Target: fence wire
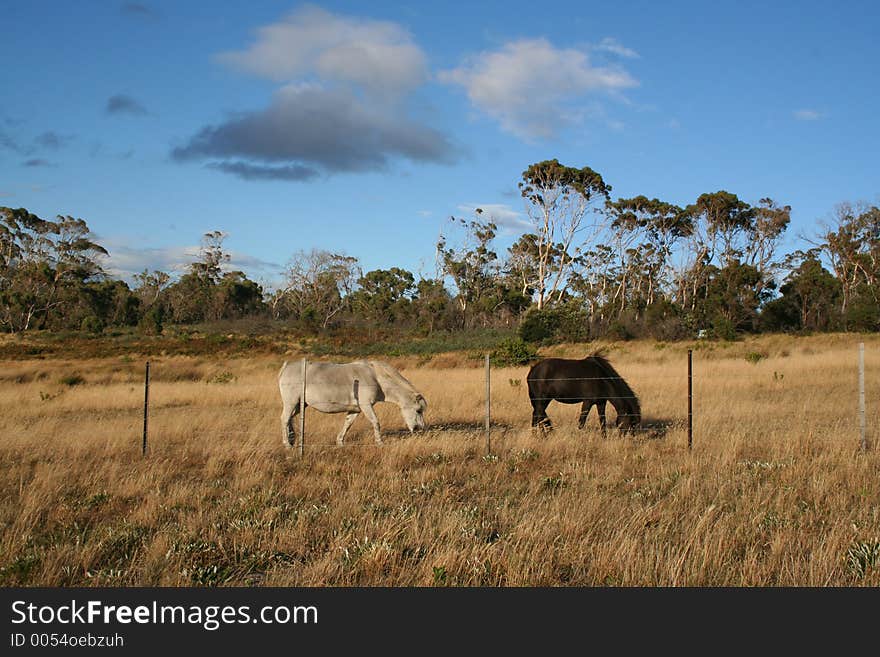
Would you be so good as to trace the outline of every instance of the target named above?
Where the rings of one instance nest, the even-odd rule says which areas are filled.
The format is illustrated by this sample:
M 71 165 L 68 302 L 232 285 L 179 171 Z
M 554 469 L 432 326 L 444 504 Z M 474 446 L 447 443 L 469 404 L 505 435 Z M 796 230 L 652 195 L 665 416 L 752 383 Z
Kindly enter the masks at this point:
M 650 382 L 674 382 L 691 395 L 693 413 L 689 418 L 683 410 L 689 399 L 684 394 L 681 400 L 682 416 L 653 420 L 643 417 L 642 425 L 630 428 L 628 433 L 657 434 L 658 430 L 667 431 L 673 429 L 691 428 L 694 419 L 702 426 L 707 422 L 736 422 L 742 419 L 740 415 L 723 410 L 719 412 L 700 406 L 701 393 L 710 385 L 718 386 L 731 381 L 747 381 L 754 384 L 753 376 L 724 376 L 723 380 L 708 374 L 695 374 L 690 370 L 679 374 L 650 377 Z M 467 428 L 474 433 L 484 431 L 488 447 L 490 434 L 495 435 L 519 428 L 535 430 L 540 428 L 529 424 L 531 410 L 526 407 L 522 427 L 490 421 L 492 402 L 500 396 L 509 402 L 509 396 L 497 393 L 497 383 L 490 387 L 491 369 L 486 367 L 486 409 L 484 417 L 475 417 L 473 425 Z M 334 449 L 382 447 L 369 438 L 358 441 L 349 440 L 341 445 L 334 442 L 312 442 L 307 428 L 302 445 L 298 425 L 292 435 L 294 443 L 290 446 L 292 450 L 325 451 Z M 148 362 L 144 404 L 144 453 L 147 453 L 147 412 L 158 412 L 163 421 L 177 412 L 189 412 L 193 407 L 174 405 L 164 406 L 160 403 L 156 406 L 156 389 L 149 395 L 149 366 Z M 612 385 L 625 380 L 623 376 L 598 376 L 594 377 L 549 377 L 526 379 L 528 383 L 563 382 L 606 382 Z M 645 396 L 634 394 L 592 395 L 586 396 L 588 403 L 608 402 L 615 406 L 615 402 L 638 401 L 644 406 Z M 759 390 L 764 396 L 759 402 L 778 403 L 787 397 L 788 390 L 774 372 L 774 381 L 780 385 L 771 390 Z M 585 397 L 579 396 L 549 396 L 527 397 L 528 401 L 545 402 L 555 401 L 568 405 L 584 402 Z M 232 430 L 218 432 L 224 437 L 237 437 L 260 438 L 259 431 Z M 451 425 L 438 424 L 426 426 L 427 432 L 447 431 Z M 521 380 L 508 377 L 512 389 L 525 390 L 526 386 L 521 386 Z M 860 387 L 864 397 L 864 364 L 860 361 Z M 150 425 L 152 432 L 161 431 L 163 422 L 157 422 Z M 387 437 L 408 432 L 396 430 L 382 432 Z M 864 406 L 862 401 L 862 444 L 864 450 Z M 626 414 L 626 404 L 622 404 L 621 411 L 616 415 Z M 804 400 L 805 412 L 810 400 Z M 156 407 L 148 410 L 148 402 Z M 215 404 L 210 406 L 227 407 L 221 404 Z M 613 429 L 615 423 L 607 422 Z M 768 416 L 774 411 L 767 409 Z M 334 432 L 326 432 L 326 437 Z

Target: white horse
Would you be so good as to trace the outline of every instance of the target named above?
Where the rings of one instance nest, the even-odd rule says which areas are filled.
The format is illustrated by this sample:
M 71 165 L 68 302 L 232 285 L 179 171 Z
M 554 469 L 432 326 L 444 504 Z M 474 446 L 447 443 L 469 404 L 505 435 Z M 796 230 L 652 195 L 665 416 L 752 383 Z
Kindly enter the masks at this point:
M 380 428 L 373 406 L 376 402 L 389 401 L 396 403 L 410 432 L 426 428 L 424 413 L 427 407 L 426 399 L 394 368 L 384 362 L 369 360 L 342 364 L 311 362 L 307 365 L 305 405 L 325 413 L 346 413 L 346 419 L 336 439 L 337 445 L 343 445 L 345 434 L 362 411 L 373 427 L 375 443 L 382 444 Z M 294 417 L 299 413 L 302 390 L 302 362 L 291 362 L 285 361 L 278 375 L 278 380 L 283 406 L 281 418 L 283 443 L 285 447 L 292 447 Z

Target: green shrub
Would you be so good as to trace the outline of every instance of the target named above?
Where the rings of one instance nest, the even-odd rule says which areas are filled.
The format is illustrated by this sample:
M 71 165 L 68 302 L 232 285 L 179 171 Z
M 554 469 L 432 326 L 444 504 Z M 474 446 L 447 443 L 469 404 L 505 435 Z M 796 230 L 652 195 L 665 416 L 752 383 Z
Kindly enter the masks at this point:
M 138 331 L 144 335 L 160 335 L 163 329 L 162 320 L 162 313 L 160 309 L 156 307 L 154 307 L 147 312 L 138 322 Z
M 712 335 L 717 338 L 728 341 L 735 341 L 737 337 L 736 329 L 733 323 L 729 320 L 721 316 L 716 316 L 712 322 Z
M 553 309 L 540 309 L 533 307 L 526 311 L 522 319 L 517 331 L 519 338 L 523 341 L 533 343 L 539 343 L 550 339 L 554 337 L 558 328 L 560 327 L 561 320 L 560 313 Z
M 90 315 L 83 318 L 80 325 L 80 330 L 87 333 L 98 334 L 102 332 L 104 328 L 104 324 L 101 319 L 94 315 Z
M 583 306 L 577 302 L 570 302 L 557 309 L 558 325 L 554 336 L 556 340 L 572 342 L 585 342 L 591 340 L 591 323 L 589 314 Z
M 538 358 L 537 350 L 534 346 L 519 338 L 504 339 L 490 355 L 491 361 L 500 367 L 516 365 L 524 365 Z
M 880 305 L 876 302 L 868 294 L 864 294 L 853 299 L 847 308 L 845 318 L 847 330 L 853 331 L 866 332 L 877 331 L 880 327 Z
M 686 322 L 677 306 L 667 300 L 660 300 L 646 307 L 644 318 L 645 329 L 650 336 L 660 341 L 676 341 L 686 339 L 691 334 Z
M 83 384 L 85 383 L 85 379 L 80 375 L 75 373 L 73 374 L 65 375 L 60 378 L 59 381 L 62 384 L 71 387 Z
M 752 364 L 756 364 L 766 357 L 766 354 L 758 352 L 750 352 L 746 354 L 745 359 Z
M 233 382 L 237 380 L 237 377 L 230 372 L 221 372 L 207 379 L 205 383 L 212 384 L 225 384 Z
M 615 320 L 609 324 L 606 334 L 610 339 L 624 341 L 634 339 L 635 335 L 627 323 L 620 320 Z

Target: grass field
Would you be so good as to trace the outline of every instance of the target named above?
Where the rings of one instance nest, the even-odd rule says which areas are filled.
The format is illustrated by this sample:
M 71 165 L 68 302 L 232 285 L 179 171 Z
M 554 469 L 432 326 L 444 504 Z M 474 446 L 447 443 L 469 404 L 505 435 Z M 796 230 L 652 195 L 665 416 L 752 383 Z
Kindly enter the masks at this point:
M 282 358 L 266 353 L 251 358 L 151 357 L 150 452 L 141 457 L 144 358 L 137 354 L 64 360 L 20 359 L 0 361 L 0 584 L 32 586 L 232 585 L 363 586 L 880 586 L 880 465 L 877 418 L 880 341 L 876 336 L 837 335 L 808 337 L 769 336 L 732 343 L 669 344 L 638 342 L 607 344 L 607 356 L 640 397 L 647 430 L 634 437 L 600 434 L 595 414 L 581 433 L 575 427 L 577 407 L 550 406 L 556 430 L 544 438 L 532 434 L 524 367 L 492 370 L 492 451 L 488 454 L 483 424 L 485 386 L 481 361 L 466 353 L 390 359 L 428 399 L 429 431 L 411 437 L 392 403 L 376 406 L 387 442 L 374 447 L 368 421 L 359 417 L 342 449 L 332 445 L 343 418 L 307 411 L 305 457 L 282 447 L 276 377 Z M 860 454 L 857 409 L 857 344 L 866 343 L 869 452 Z M 687 451 L 686 349 L 694 349 L 694 447 Z M 595 345 L 563 345 L 542 350 L 542 355 L 582 356 Z

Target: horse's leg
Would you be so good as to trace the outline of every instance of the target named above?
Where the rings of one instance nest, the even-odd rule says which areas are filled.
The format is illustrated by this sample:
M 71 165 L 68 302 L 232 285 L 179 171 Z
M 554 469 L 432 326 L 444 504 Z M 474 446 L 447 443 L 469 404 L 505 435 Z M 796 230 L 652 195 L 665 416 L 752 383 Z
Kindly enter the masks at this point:
M 360 412 L 351 412 L 346 414 L 346 418 L 340 432 L 337 436 L 336 441 L 337 445 L 342 446 L 344 443 L 344 438 L 347 432 L 351 426 L 358 416 Z
M 359 406 L 373 427 L 374 433 L 374 437 L 376 444 L 382 444 L 382 442 L 379 422 L 371 403 L 364 401 L 360 401 Z
M 590 411 L 592 407 L 595 402 L 588 400 L 584 400 L 581 407 L 581 410 L 578 421 L 578 428 L 583 429 L 587 421 Z
M 546 431 L 552 428 L 552 424 L 546 413 L 546 409 L 549 404 L 549 400 L 531 400 L 533 411 L 531 425 L 533 427 L 539 427 L 542 431 Z
M 298 413 L 299 407 L 298 403 L 296 404 L 289 404 L 285 403 L 281 414 L 282 434 L 282 443 L 285 448 L 291 448 L 294 444 L 292 438 L 294 437 L 293 424 L 293 417 Z
M 607 437 L 606 428 L 606 400 L 601 400 L 596 402 L 597 411 L 599 416 L 600 424 L 603 438 Z

